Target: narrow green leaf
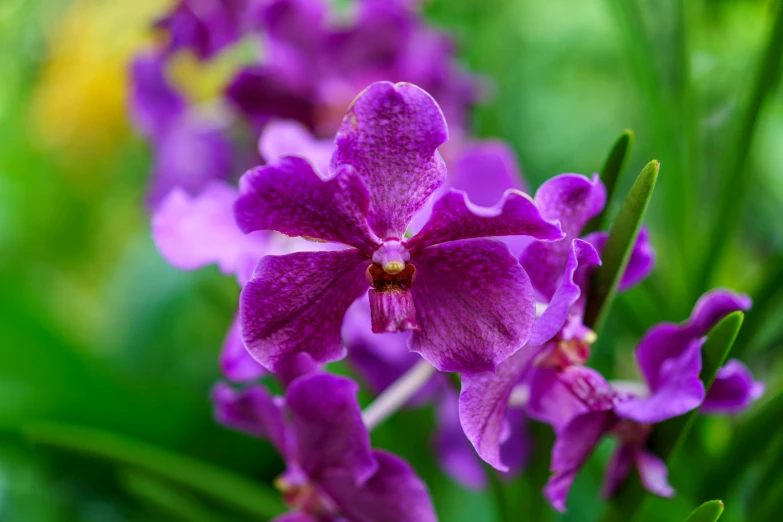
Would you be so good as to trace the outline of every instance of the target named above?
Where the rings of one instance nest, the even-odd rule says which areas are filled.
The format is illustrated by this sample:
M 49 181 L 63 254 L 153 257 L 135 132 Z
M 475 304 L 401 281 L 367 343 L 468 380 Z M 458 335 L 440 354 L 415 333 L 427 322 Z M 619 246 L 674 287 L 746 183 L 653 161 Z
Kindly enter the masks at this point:
M 285 510 L 280 496 L 264 485 L 253 481 L 224 469 L 204 462 L 113 433 L 92 428 L 44 421 L 27 424 L 23 431 L 33 442 L 52 446 L 108 460 L 117 464 L 130 465 L 178 483 L 244 513 L 270 520 Z
M 600 173 L 600 177 L 606 188 L 606 203 L 602 211 L 590 220 L 583 229 L 583 234 L 585 234 L 601 229 L 606 215 L 610 207 L 620 174 L 626 162 L 627 156 L 634 140 L 634 133 L 630 130 L 625 130 L 619 137 L 614 144 L 610 152 Z
M 610 306 L 620 280 L 628 262 L 656 183 L 660 165 L 656 159 L 647 164 L 638 176 L 609 229 L 609 235 L 602 253 L 602 265 L 593 273 L 585 314 L 585 324 L 597 332 L 600 330 Z
M 198 501 L 183 491 L 164 480 L 155 477 L 147 473 L 140 472 L 130 469 L 120 470 L 120 480 L 124 487 L 129 493 L 143 502 L 163 511 L 173 519 L 188 522 L 216 522 L 220 518 L 210 514 Z
M 723 502 L 719 500 L 712 500 L 705 503 L 692 512 L 685 522 L 716 522 L 721 516 L 724 510 Z
M 702 348 L 702 370 L 700 376 L 706 391 L 710 389 L 718 370 L 726 361 L 742 324 L 744 315 L 740 310 L 728 315 L 710 331 Z M 653 432 L 650 444 L 652 451 L 664 461 L 668 463 L 676 453 L 678 447 L 682 444 L 700 411 L 696 409 L 686 414 L 658 424 Z M 603 520 L 607 522 L 631 522 L 644 501 L 645 493 L 640 484 L 638 477 L 634 474 L 621 487 L 618 493 L 609 505 Z

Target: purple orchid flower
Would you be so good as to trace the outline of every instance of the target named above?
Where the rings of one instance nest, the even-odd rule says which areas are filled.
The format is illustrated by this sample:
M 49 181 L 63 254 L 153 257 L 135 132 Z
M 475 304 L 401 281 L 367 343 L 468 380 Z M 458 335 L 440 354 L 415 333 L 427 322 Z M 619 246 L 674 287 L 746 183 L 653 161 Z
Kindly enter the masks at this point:
M 728 314 L 737 310 L 747 310 L 751 304 L 748 297 L 723 290 L 715 290 L 703 296 L 696 304 L 689 320 L 681 324 L 663 323 L 650 329 L 636 348 L 636 359 L 646 383 L 641 392 L 638 386 L 611 386 L 598 373 L 583 367 L 578 370 L 584 375 L 590 375 L 589 386 L 584 378 L 569 379 L 569 393 L 582 404 L 582 411 L 572 416 L 556 430 L 557 438 L 552 451 L 552 475 L 544 491 L 547 498 L 557 510 L 564 511 L 567 495 L 574 478 L 601 438 L 607 434 L 615 435 L 620 441 L 610 462 L 603 494 L 610 496 L 628 475 L 632 466 L 636 467 L 643 485 L 651 493 L 666 497 L 675 494 L 668 481 L 665 463 L 646 449 L 646 442 L 655 424 L 680 415 L 699 407 L 705 399 L 705 389 L 699 377 L 701 369 L 701 347 L 709 330 Z
M 155 147 L 155 157 L 152 175 L 152 184 L 148 196 L 149 203 L 154 207 L 175 187 L 180 187 L 192 194 L 199 192 L 212 180 L 226 179 L 230 176 L 234 166 L 232 145 L 226 136 L 223 124 L 212 117 L 200 114 L 190 106 L 166 79 L 163 57 L 153 53 L 138 56 L 131 65 L 132 90 L 130 100 L 131 115 L 136 125 Z
M 334 25 L 324 2 L 308 0 L 274 0 L 266 3 L 257 10 L 265 38 L 265 63 L 247 67 L 238 73 L 226 90 L 227 97 L 246 115 L 261 127 L 273 119 L 293 119 L 303 124 L 320 138 L 332 138 L 349 104 L 357 92 L 370 83 L 383 80 L 407 81 L 421 86 L 433 95 L 443 108 L 453 128 L 465 126 L 468 105 L 477 99 L 476 82 L 456 66 L 452 44 L 446 36 L 426 26 L 409 2 L 365 0 L 358 2 L 356 17 L 347 25 Z
M 419 355 L 407 351 L 406 346 L 412 332 L 373 334 L 371 327 L 369 303 L 359 299 L 348 309 L 343 326 L 343 339 L 348 351 L 348 359 L 370 389 L 377 393 L 382 392 L 421 360 Z M 491 206 L 502 198 L 506 190 L 513 189 L 524 190 L 524 183 L 512 151 L 503 142 L 487 141 L 466 143 L 449 170 L 445 183 L 435 194 L 442 195 L 452 188 L 465 191 L 471 203 L 482 206 Z M 483 465 L 459 424 L 458 395 L 444 374 L 437 374 L 408 402 L 411 407 L 427 402 L 434 402 L 437 418 L 437 428 L 434 437 L 435 452 L 444 471 L 460 484 L 471 489 L 483 488 L 486 483 L 486 474 Z M 519 408 L 512 410 L 516 417 L 508 424 L 512 430 L 508 437 L 509 444 L 504 445 L 504 461 L 508 463 L 511 473 L 516 473 L 523 468 L 530 452 L 530 442 L 527 437 L 525 420 Z M 414 219 L 408 230 L 416 231 L 422 228 L 433 211 L 428 204 Z M 527 238 L 512 237 L 501 238 L 513 252 L 520 250 L 518 244 Z M 303 129 L 298 126 L 299 138 L 303 137 Z
M 703 414 L 737 414 L 747 409 L 752 403 L 763 395 L 765 387 L 763 383 L 755 380 L 749 369 L 740 360 L 730 359 L 717 373 L 715 378 L 699 411 Z
M 371 449 L 369 436 L 363 423 L 356 395 L 359 387 L 347 378 L 316 372 L 297 377 L 288 385 L 285 397 L 272 397 L 262 386 L 254 386 L 239 392 L 224 384 L 217 384 L 213 394 L 217 419 L 223 424 L 267 440 L 275 446 L 285 460 L 286 470 L 275 482 L 292 510 L 274 521 L 321 522 L 359 521 L 392 522 L 407 520 L 420 522 L 437 521 L 426 486 L 405 461 L 389 453 Z
M 329 178 L 320 177 L 304 159 L 288 156 L 278 164 L 254 169 L 243 176 L 235 209 L 237 221 L 244 232 L 271 229 L 293 236 L 304 236 L 351 246 L 345 250 L 264 257 L 242 293 L 240 307 L 243 339 L 250 353 L 269 370 L 294 353 L 307 352 L 318 362 L 334 361 L 346 355 L 339 332 L 347 307 L 369 290 L 373 332 L 413 331 L 409 346 L 441 371 L 489 371 L 523 345 L 530 335 L 535 312 L 532 292 L 527 275 L 505 246 L 485 236 L 528 235 L 546 241 L 563 237 L 558 225 L 542 218 L 531 199 L 518 191 L 508 191 L 498 205 L 489 209 L 471 205 L 463 192 L 451 191 L 435 204 L 430 220 L 416 236 L 405 238 L 407 225 L 445 179 L 445 166 L 436 148 L 447 139 L 446 123 L 438 106 L 428 94 L 414 85 L 379 82 L 368 87 L 353 103 L 336 138 Z
M 463 375 L 460 402 L 460 417 L 464 431 L 482 458 L 497 469 L 508 470 L 501 456 L 504 447 L 516 443 L 510 439 L 503 445 L 500 439 L 506 429 L 506 415 L 512 393 L 524 395 L 525 412 L 535 419 L 555 425 L 568 419 L 568 415 L 579 409 L 568 394 L 557 393 L 560 371 L 571 365 L 583 363 L 588 357 L 595 334 L 582 324 L 589 272 L 600 262 L 596 247 L 602 248 L 606 234 L 598 233 L 588 235 L 589 242 L 578 238 L 584 225 L 604 207 L 606 191 L 596 175 L 591 179 L 575 174 L 563 174 L 544 183 L 536 192 L 535 201 L 543 216 L 560 222 L 566 237 L 560 241 L 547 243 L 535 241 L 524 250 L 519 260 L 529 273 L 538 299 L 546 309 L 537 319 L 527 346 L 502 363 L 495 374 Z M 627 270 L 623 278 L 625 289 L 649 274 L 654 262 L 646 232 L 637 241 Z M 551 401 L 557 402 L 557 407 L 552 407 Z

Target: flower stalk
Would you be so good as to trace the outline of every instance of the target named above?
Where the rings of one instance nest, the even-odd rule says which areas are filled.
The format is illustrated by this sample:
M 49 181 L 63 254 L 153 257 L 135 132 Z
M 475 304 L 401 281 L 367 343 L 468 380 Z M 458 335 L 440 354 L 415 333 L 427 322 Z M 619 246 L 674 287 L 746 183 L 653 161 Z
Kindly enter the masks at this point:
M 362 418 L 368 430 L 373 429 L 399 409 L 428 382 L 435 372 L 435 368 L 423 359 L 379 395 L 377 399 L 362 412 Z

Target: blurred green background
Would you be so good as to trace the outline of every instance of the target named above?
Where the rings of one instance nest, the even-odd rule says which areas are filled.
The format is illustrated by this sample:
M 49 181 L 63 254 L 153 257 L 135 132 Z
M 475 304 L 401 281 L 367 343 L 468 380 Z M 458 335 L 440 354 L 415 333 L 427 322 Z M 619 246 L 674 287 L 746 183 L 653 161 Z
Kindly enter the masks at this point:
M 151 240 L 149 218 L 143 203 L 151 157 L 149 147 L 133 133 L 125 116 L 126 68 L 131 54 L 150 39 L 149 25 L 168 5 L 154 0 L 1 0 L 0 5 L 0 521 L 252 520 L 252 516 L 175 479 L 116 460 L 88 457 L 31 442 L 30 433 L 58 433 L 43 420 L 97 428 L 220 467 L 266 488 L 283 466 L 269 445 L 219 427 L 213 420 L 208 390 L 219 377 L 217 355 L 238 294 L 235 282 L 212 268 L 193 273 L 177 272 L 159 257 Z M 433 0 L 423 5 L 428 20 L 456 36 L 465 64 L 489 79 L 491 98 L 473 113 L 477 136 L 503 138 L 513 145 L 531 188 L 560 172 L 590 173 L 599 170 L 616 136 L 631 128 L 637 137 L 618 192 L 624 194 L 643 165 L 653 157 L 661 161 L 661 174 L 647 219 L 659 261 L 651 279 L 615 301 L 612 317 L 595 347 L 594 364 L 625 379 L 636 377 L 631 349 L 644 331 L 657 321 L 686 319 L 697 297 L 710 286 L 725 286 L 750 294 L 756 300 L 734 350 L 768 386 L 766 396 L 740 417 L 700 418 L 670 472 L 678 495 L 671 501 L 652 499 L 645 504 L 644 521 L 681 521 L 701 502 L 719 497 L 727 503 L 725 522 L 778 520 L 783 504 L 783 443 L 781 393 L 783 325 L 778 311 L 783 301 L 783 97 L 776 87 L 783 34 L 778 2 L 755 0 Z M 437 469 L 431 450 L 432 412 L 426 409 L 402 412 L 372 434 L 375 443 L 407 457 L 431 488 L 441 521 L 496 520 L 490 492 L 465 492 Z M 547 450 L 538 450 L 532 472 L 502 487 L 515 508 L 514 520 L 592 522 L 602 514 L 598 493 L 611 442 L 601 446 L 575 484 L 568 513 L 560 517 L 545 506 L 538 492 L 546 475 Z M 224 73 L 219 63 L 198 83 L 206 96 Z M 161 466 L 180 467 L 187 476 L 192 463 L 152 458 Z M 219 488 L 222 479 L 193 473 L 192 479 Z M 88 447 L 103 444 L 88 433 L 73 435 Z M 182 76 L 194 75 L 191 65 L 181 63 Z

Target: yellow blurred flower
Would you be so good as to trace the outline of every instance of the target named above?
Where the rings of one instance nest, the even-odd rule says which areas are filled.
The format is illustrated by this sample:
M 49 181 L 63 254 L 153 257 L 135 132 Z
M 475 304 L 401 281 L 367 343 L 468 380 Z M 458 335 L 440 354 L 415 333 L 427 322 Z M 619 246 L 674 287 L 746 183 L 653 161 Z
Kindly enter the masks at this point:
M 32 122 L 34 131 L 44 146 L 54 148 L 70 157 L 77 158 L 104 153 L 113 148 L 128 130 L 125 103 L 128 88 L 127 73 L 128 63 L 132 55 L 152 38 L 151 23 L 169 9 L 173 2 L 155 0 L 75 0 L 50 30 L 49 53 L 42 67 L 40 80 L 32 99 Z

